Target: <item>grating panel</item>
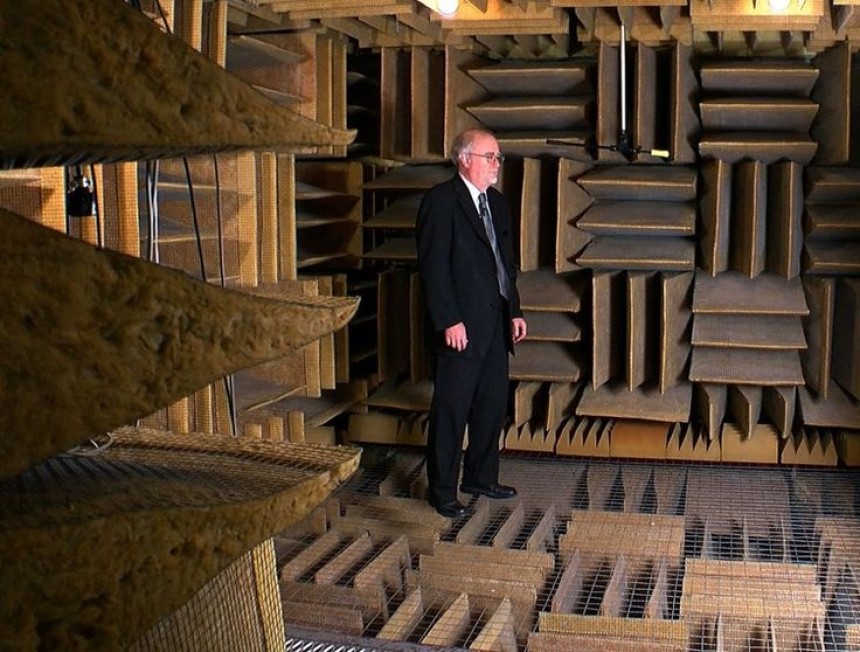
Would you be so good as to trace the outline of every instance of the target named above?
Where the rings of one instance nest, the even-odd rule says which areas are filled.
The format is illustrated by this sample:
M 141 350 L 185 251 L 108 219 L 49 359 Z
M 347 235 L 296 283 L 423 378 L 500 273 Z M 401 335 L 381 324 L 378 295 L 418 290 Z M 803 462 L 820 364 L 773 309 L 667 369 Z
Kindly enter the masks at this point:
M 504 456 L 500 479 L 519 488 L 517 500 L 497 501 L 461 496 L 468 514 L 456 520 L 439 519 L 414 497 L 415 478 L 423 475 L 422 456 L 414 450 L 396 449 L 391 474 L 373 468 L 357 476 L 329 501 L 328 533 L 307 534 L 296 528 L 281 537 L 282 594 L 287 613 L 313 603 L 314 617 L 287 627 L 289 651 L 349 652 L 394 650 L 475 649 L 532 652 L 539 650 L 719 650 L 735 652 L 763 649 L 834 652 L 850 649 L 860 627 L 860 521 L 857 517 L 860 473 L 843 469 L 827 470 L 797 467 L 662 463 Z M 328 605 L 314 576 L 334 562 L 340 579 L 326 589 L 333 597 Z M 301 559 L 318 558 L 297 581 L 283 582 Z M 350 511 L 361 510 L 367 529 L 342 528 Z M 284 589 L 304 583 L 305 604 L 295 603 Z M 431 542 L 416 525 L 420 523 L 439 537 Z M 327 624 L 314 633 L 307 628 L 314 619 Z M 360 619 L 362 633 L 347 630 Z M 358 540 L 364 553 L 350 555 Z M 302 552 L 329 548 L 327 555 Z

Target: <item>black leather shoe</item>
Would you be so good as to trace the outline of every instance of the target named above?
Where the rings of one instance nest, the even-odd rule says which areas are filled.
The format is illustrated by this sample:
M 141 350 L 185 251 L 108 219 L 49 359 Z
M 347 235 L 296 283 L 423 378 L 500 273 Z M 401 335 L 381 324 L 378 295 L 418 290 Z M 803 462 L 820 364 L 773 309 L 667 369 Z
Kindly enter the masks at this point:
M 458 500 L 455 500 L 437 505 L 433 505 L 438 513 L 444 517 L 455 518 L 463 515 L 466 513 L 466 509 Z
M 515 497 L 518 492 L 514 487 L 503 485 L 497 483 L 489 486 L 478 486 L 460 485 L 460 492 L 476 495 L 482 495 L 492 499 L 507 499 Z

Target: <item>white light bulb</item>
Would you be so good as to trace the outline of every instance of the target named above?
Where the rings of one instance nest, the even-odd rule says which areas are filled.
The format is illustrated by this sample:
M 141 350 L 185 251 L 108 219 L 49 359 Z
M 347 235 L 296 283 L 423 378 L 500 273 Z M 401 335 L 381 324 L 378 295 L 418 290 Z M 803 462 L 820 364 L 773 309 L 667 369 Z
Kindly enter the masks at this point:
M 768 0 L 768 4 L 773 11 L 785 11 L 789 6 L 791 0 Z
M 438 13 L 445 16 L 449 16 L 455 14 L 459 8 L 459 0 L 437 0 L 437 7 Z

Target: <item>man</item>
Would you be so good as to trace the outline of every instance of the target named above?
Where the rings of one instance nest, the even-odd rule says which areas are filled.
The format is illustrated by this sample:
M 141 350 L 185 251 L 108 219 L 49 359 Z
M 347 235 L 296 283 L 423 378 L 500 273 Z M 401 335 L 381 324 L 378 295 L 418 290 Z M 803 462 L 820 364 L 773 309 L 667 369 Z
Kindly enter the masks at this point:
M 516 287 L 516 271 L 513 264 L 510 213 L 504 196 L 494 188 L 503 158 L 496 137 L 485 129 L 469 129 L 455 137 L 450 155 L 457 167 L 457 175 L 426 192 L 419 209 L 417 220 L 418 259 L 425 299 L 433 331 L 436 360 L 434 395 L 431 404 L 427 454 L 428 500 L 443 516 L 456 517 L 466 513 L 458 498 L 457 487 L 464 430 L 468 424 L 469 443 L 465 455 L 460 492 L 500 499 L 515 497 L 516 489 L 498 483 L 499 461 L 498 440 L 505 418 L 508 393 L 508 353 L 528 334 Z

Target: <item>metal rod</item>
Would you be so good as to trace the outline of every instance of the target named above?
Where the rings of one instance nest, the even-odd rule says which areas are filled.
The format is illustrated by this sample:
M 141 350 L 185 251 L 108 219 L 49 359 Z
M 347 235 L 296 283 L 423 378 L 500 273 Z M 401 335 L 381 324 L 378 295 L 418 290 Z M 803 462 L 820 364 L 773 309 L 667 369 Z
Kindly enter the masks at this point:
M 626 87 L 626 81 L 627 77 L 626 70 L 626 30 L 623 20 L 621 26 L 620 59 L 620 68 L 621 72 L 620 77 L 621 113 L 621 131 L 626 133 L 627 127 L 627 110 Z

